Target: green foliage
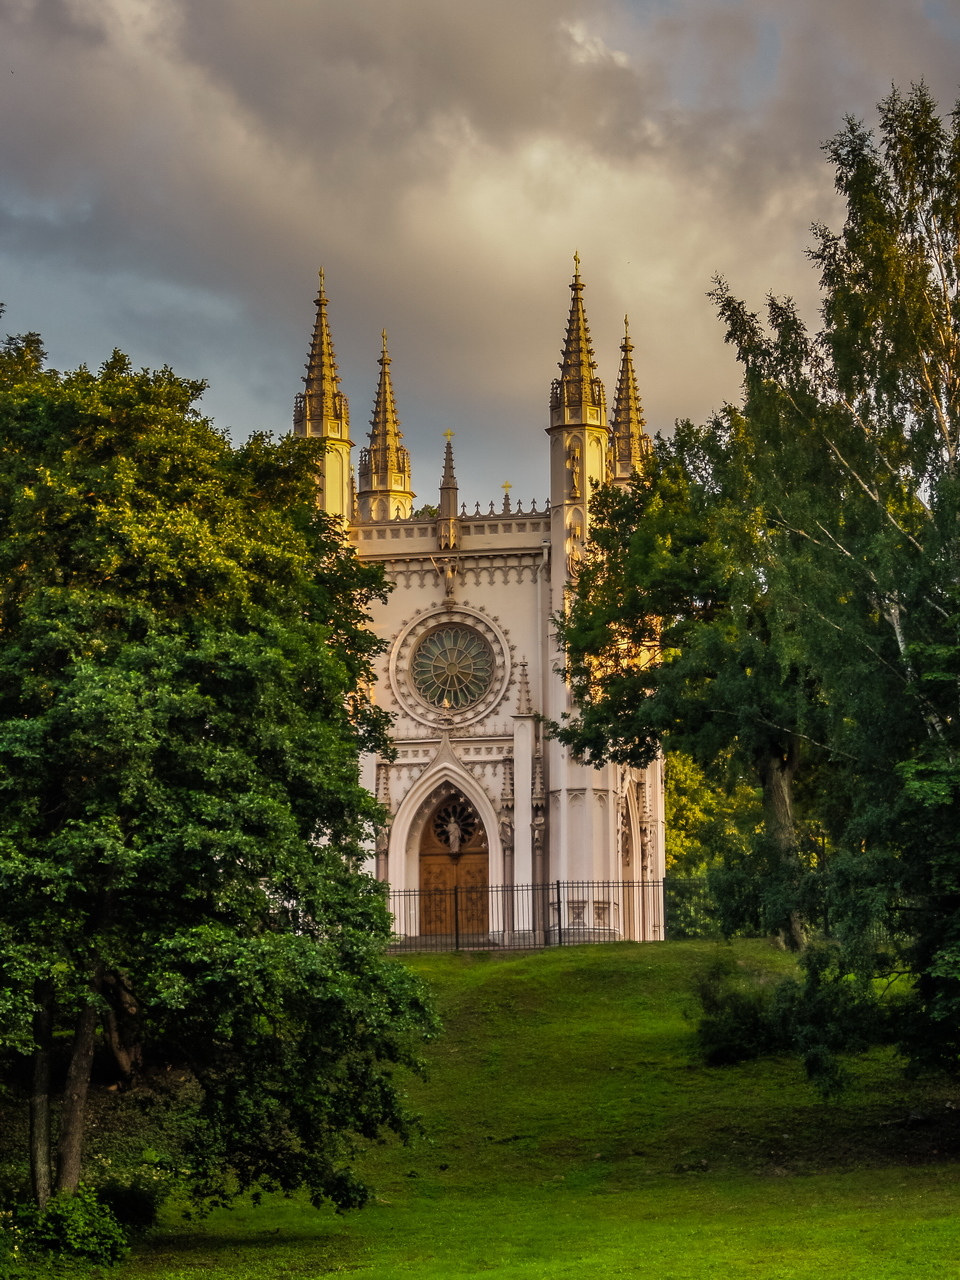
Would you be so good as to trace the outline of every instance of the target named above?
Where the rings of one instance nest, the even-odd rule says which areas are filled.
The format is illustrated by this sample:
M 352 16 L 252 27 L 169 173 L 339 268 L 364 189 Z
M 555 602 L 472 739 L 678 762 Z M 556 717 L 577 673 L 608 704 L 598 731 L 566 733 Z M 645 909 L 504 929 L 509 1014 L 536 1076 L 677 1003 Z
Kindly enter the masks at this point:
M 816 737 L 809 732 L 819 717 L 819 689 L 790 652 L 778 644 L 769 581 L 767 524 L 756 502 L 743 418 L 733 410 L 704 429 L 680 422 L 671 441 L 659 439 L 645 469 L 628 490 L 602 489 L 592 503 L 591 544 L 566 615 L 557 623 L 579 712 L 553 731 L 588 760 L 614 759 L 643 765 L 662 749 L 688 757 L 715 794 L 698 823 L 697 842 L 714 856 L 744 860 L 761 840 L 760 862 L 772 853 L 783 892 L 778 895 L 779 914 L 768 911 L 769 925 L 793 945 L 802 946 L 807 926 L 801 912 L 805 871 L 793 784 L 804 759 L 809 772 L 820 764 Z M 749 913 L 730 927 L 755 927 Z M 733 918 L 738 900 L 731 900 L 726 911 Z
M 697 1041 L 705 1062 L 714 1067 L 753 1060 L 771 1054 L 794 1054 L 802 1059 L 808 1076 L 825 1099 L 839 1095 L 850 1081 L 850 1071 L 843 1063 L 843 1055 L 863 1053 L 875 1045 L 892 1043 L 904 1008 L 901 993 L 887 989 L 884 1000 L 870 985 L 850 979 L 837 963 L 836 949 L 822 945 L 808 949 L 801 960 L 801 977 L 791 976 L 774 984 L 767 973 L 744 970 L 731 955 L 720 956 L 695 975 L 694 987 L 704 1015 L 697 1026 Z
M 668 875 L 702 875 L 712 866 L 726 862 L 737 855 L 747 856 L 762 826 L 762 811 L 759 790 L 744 780 L 731 779 L 729 790 L 716 786 L 691 756 L 681 751 L 671 751 L 664 757 L 666 870 Z
M 795 971 L 796 959 L 764 941 L 696 942 L 564 947 L 538 953 L 415 955 L 409 961 L 428 982 L 444 1021 L 446 1033 L 428 1046 L 429 1075 L 409 1081 L 412 1102 L 424 1117 L 425 1135 L 409 1147 L 376 1146 L 363 1159 L 364 1174 L 377 1188 L 377 1200 L 361 1214 L 314 1213 L 303 1197 L 270 1199 L 186 1224 L 173 1213 L 138 1246 L 116 1280 L 177 1280 L 203 1272 L 212 1280 L 250 1280 L 285 1275 L 348 1274 L 370 1280 L 446 1280 L 489 1273 L 504 1280 L 663 1275 L 682 1280 L 779 1276 L 808 1280 L 841 1275 L 861 1280 L 939 1280 L 955 1269 L 957 1172 L 952 1153 L 960 1131 L 955 1088 L 938 1081 L 906 1082 L 889 1052 L 876 1051 L 850 1066 L 854 1081 L 844 1098 L 824 1104 L 795 1060 L 775 1058 L 711 1069 L 695 1053 L 691 978 L 720 955 L 732 955 L 738 972 L 774 981 Z
M 139 1168 L 126 1176 L 117 1173 L 98 1182 L 95 1189 L 98 1200 L 109 1209 L 119 1223 L 128 1231 L 141 1232 L 156 1225 L 162 1207 L 174 1189 L 174 1181 L 166 1171 L 156 1167 Z
M 388 750 L 385 715 L 365 696 L 378 643 L 366 625 L 366 605 L 384 592 L 380 571 L 361 565 L 315 502 L 317 445 L 257 436 L 236 449 L 192 407 L 203 386 L 177 378 L 170 370 L 136 372 L 118 352 L 98 372 L 45 370 L 34 341 L 10 338 L 0 365 L 0 1007 L 4 1045 L 48 1065 L 61 1048 L 86 1082 L 95 1045 L 83 1027 L 100 1024 L 97 1043 L 114 1056 L 118 1081 L 173 1064 L 187 1073 L 199 1090 L 184 1162 L 196 1197 L 219 1202 L 245 1187 L 296 1188 L 352 1206 L 366 1195 L 348 1167 L 354 1141 L 406 1126 L 391 1074 L 431 1024 L 421 990 L 407 972 L 384 956 L 391 929 L 382 889 L 359 868 L 380 811 L 358 782 L 358 755 L 366 749 Z M 80 1169 L 64 1170 L 63 1115 L 59 1182 L 67 1190 Z
M 17 1253 L 25 1255 L 47 1255 L 110 1266 L 121 1261 L 130 1252 L 126 1235 L 110 1208 L 99 1199 L 92 1189 L 81 1185 L 74 1194 L 54 1196 L 42 1210 L 35 1205 L 20 1205 L 14 1210 L 8 1231 Z
M 958 448 L 960 427 L 960 115 L 944 123 L 924 85 L 882 101 L 878 139 L 854 119 L 826 147 L 848 210 L 840 233 L 818 226 L 812 259 L 821 271 L 824 324 L 819 334 L 809 336 L 790 299 L 769 298 L 766 327 L 720 282 L 715 299 L 746 372 L 743 416 L 758 498 L 769 520 L 769 578 L 779 649 L 790 654 L 821 691 L 819 739 L 828 745 L 834 781 L 820 811 L 835 849 L 824 901 L 842 949 L 829 968 L 865 984 L 875 975 L 911 972 L 913 1015 L 900 1022 L 901 1045 L 916 1063 L 960 1066 L 960 974 L 954 960 L 960 902 L 955 887 L 960 870 L 957 671 L 960 667 Z M 822 983 L 805 991 L 810 1002 L 822 995 Z
M 823 324 L 810 334 L 790 298 L 769 297 L 765 324 L 719 280 L 712 296 L 745 371 L 743 405 L 728 408 L 704 430 L 681 423 L 628 493 L 601 492 L 594 506 L 596 551 L 586 563 L 561 632 L 582 715 L 562 728 L 561 737 L 587 756 L 644 761 L 661 745 L 688 752 L 712 782 L 727 784 L 752 770 L 763 791 L 764 831 L 760 839 L 730 843 L 711 875 L 725 930 L 771 927 L 796 945 L 825 928 L 838 943 L 822 976 L 811 969 L 798 997 L 820 1028 L 825 1073 L 846 1025 L 853 1045 L 870 1019 L 843 1013 L 849 978 L 866 1008 L 876 979 L 908 973 L 913 1014 L 897 1021 L 901 1047 L 916 1064 L 960 1070 L 960 832 L 955 817 L 960 794 L 960 451 L 960 112 L 943 121 L 923 84 L 881 102 L 878 137 L 854 119 L 826 146 L 848 214 L 839 233 L 818 225 L 810 257 L 820 271 Z M 839 1000 L 832 1033 L 823 1008 Z
M 772 988 L 770 982 L 763 980 L 764 975 L 746 974 L 740 971 L 732 955 L 723 954 L 716 956 L 708 966 L 694 974 L 694 987 L 703 1015 L 697 1026 L 697 1042 L 704 1061 L 711 1066 L 722 1066 L 752 1060 L 774 1052 L 783 1046 L 778 1045 L 771 1019 Z

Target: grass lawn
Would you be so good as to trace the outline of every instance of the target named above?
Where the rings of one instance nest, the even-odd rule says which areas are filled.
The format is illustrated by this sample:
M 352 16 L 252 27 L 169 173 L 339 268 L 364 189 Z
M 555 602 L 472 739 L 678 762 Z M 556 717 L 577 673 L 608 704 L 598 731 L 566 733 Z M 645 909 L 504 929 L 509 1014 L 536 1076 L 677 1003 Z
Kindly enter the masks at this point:
M 425 1135 L 411 1147 L 387 1146 L 366 1153 L 361 1165 L 377 1191 L 375 1204 L 343 1217 L 282 1198 L 213 1215 L 197 1228 L 174 1215 L 113 1276 L 118 1280 L 179 1280 L 205 1273 L 209 1280 L 323 1276 L 340 1272 L 378 1280 L 493 1275 L 520 1280 L 636 1276 L 678 1280 L 697 1277 L 960 1279 L 960 1178 L 953 1154 L 960 1149 L 960 1096 L 945 1085 L 907 1086 L 892 1059 L 879 1053 L 857 1067 L 857 1082 L 840 1104 L 821 1104 L 791 1061 L 707 1069 L 694 1058 L 692 973 L 717 951 L 717 943 L 683 942 L 574 947 L 510 956 L 471 954 L 406 957 L 433 985 L 446 1033 L 429 1048 L 430 1079 L 409 1081 L 410 1100 L 425 1118 Z M 792 959 L 763 942 L 737 942 L 736 955 L 745 966 L 772 973 L 790 968 Z

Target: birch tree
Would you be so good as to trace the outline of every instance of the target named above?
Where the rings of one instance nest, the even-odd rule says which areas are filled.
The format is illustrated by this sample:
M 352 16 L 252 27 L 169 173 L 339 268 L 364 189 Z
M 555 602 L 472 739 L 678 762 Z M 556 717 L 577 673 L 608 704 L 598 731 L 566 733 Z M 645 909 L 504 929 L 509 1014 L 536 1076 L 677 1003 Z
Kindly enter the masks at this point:
M 901 1043 L 910 1056 L 956 1067 L 960 1050 L 960 842 L 958 838 L 960 687 L 960 502 L 958 498 L 958 433 L 960 429 L 960 114 L 942 119 L 927 89 L 919 84 L 905 94 L 895 90 L 880 104 L 877 135 L 853 118 L 826 146 L 848 213 L 839 232 L 817 225 L 811 259 L 821 274 L 822 327 L 811 335 L 790 299 L 769 297 L 765 324 L 720 281 L 713 295 L 745 370 L 744 416 L 758 493 L 771 533 L 770 578 L 777 644 L 813 675 L 824 692 L 829 748 L 840 772 L 845 811 L 835 825 L 840 851 L 832 887 L 832 915 L 843 945 L 828 968 L 836 981 L 855 971 L 866 985 L 877 972 L 905 971 L 913 979 L 901 1026 Z M 879 949 L 868 941 L 880 925 L 889 941 Z

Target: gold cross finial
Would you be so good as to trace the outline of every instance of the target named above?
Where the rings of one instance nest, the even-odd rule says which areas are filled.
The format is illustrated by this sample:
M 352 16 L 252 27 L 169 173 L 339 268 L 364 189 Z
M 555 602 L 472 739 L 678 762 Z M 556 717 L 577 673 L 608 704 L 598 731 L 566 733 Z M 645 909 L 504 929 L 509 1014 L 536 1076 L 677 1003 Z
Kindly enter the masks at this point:
M 512 489 L 512 485 L 509 481 L 505 481 L 501 486 L 504 490 L 506 494 Z
M 579 253 L 575 250 L 574 256 L 575 268 L 575 274 L 579 275 L 580 263 Z
M 381 332 L 382 344 L 382 349 L 385 355 L 387 348 L 387 333 L 384 328 Z
M 452 430 L 448 428 L 443 434 L 445 439 L 449 442 L 456 435 Z

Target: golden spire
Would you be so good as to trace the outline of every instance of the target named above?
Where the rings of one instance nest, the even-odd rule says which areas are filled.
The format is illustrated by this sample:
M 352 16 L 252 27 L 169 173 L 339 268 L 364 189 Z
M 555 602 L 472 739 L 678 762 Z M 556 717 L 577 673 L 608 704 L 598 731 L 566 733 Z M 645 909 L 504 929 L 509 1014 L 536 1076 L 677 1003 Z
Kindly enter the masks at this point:
M 315 300 L 316 316 L 304 381 L 305 389 L 302 398 L 298 397 L 295 413 L 295 434 L 319 436 L 333 435 L 344 439 L 349 436 L 349 411 L 346 398 L 339 390 L 340 382 L 329 325 L 327 311 L 328 300 L 325 293 L 324 270 L 320 267 L 318 293 Z
M 572 410 L 580 420 L 602 422 L 606 409 L 604 388 L 596 373 L 596 365 L 583 300 L 583 285 L 580 275 L 579 254 L 574 254 L 575 271 L 571 286 L 572 298 L 560 369 L 560 378 L 554 381 L 551 399 L 551 410 Z
M 381 369 L 371 424 L 369 440 L 369 450 L 373 471 L 386 473 L 402 470 L 400 463 L 400 453 L 406 454 L 406 450 L 399 443 L 402 438 L 400 430 L 390 372 L 391 359 L 388 353 L 386 330 L 381 332 L 382 352 L 378 360 Z
M 640 470 L 651 449 L 650 439 L 645 430 L 645 425 L 632 358 L 633 344 L 630 337 L 628 316 L 624 316 L 624 337 L 620 348 L 622 352 L 613 418 L 610 457 L 612 477 L 615 481 L 627 481 L 635 470 Z
M 387 335 L 385 330 L 381 333 L 382 351 L 379 359 L 380 375 L 371 424 L 368 447 L 361 450 L 358 471 L 358 496 L 362 519 L 380 519 L 383 511 L 386 519 L 405 518 L 411 511 L 412 490 L 409 453 L 403 445 L 390 373 L 391 360 L 387 347 Z M 385 501 L 373 503 L 372 495 L 382 495 Z

